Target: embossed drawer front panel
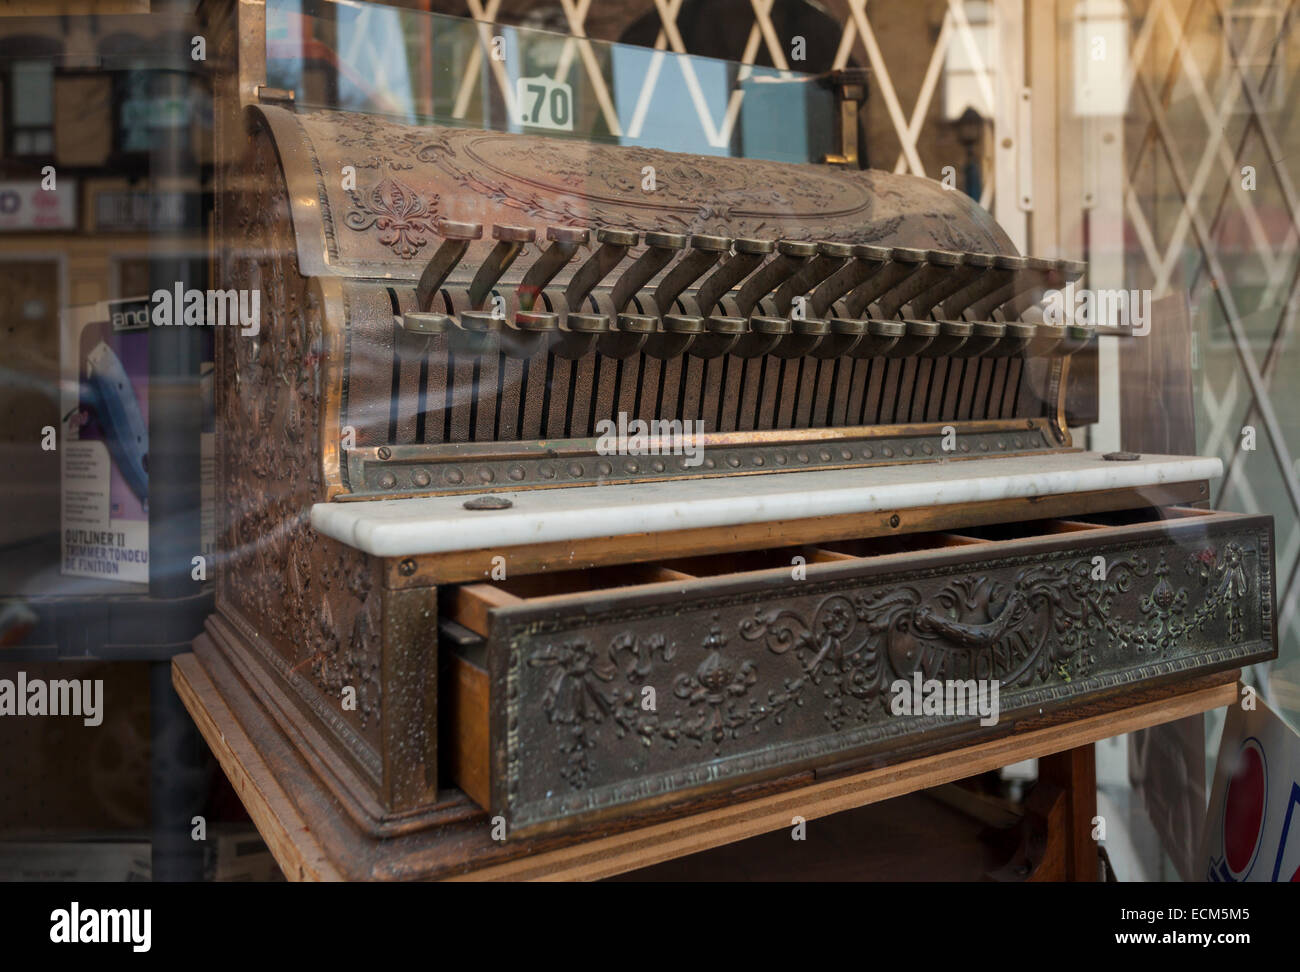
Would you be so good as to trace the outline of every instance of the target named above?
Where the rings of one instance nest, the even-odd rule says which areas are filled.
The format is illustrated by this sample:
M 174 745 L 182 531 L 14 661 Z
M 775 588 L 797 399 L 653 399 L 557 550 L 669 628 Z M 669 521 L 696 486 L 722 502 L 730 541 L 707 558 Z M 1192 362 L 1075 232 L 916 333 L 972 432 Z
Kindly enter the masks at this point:
M 690 562 L 650 566 L 603 589 L 531 598 L 497 594 L 483 612 L 490 694 L 490 804 L 515 833 L 545 828 L 877 753 L 891 757 L 1003 731 L 1014 719 L 1137 683 L 1235 667 L 1275 655 L 1272 519 L 1183 512 L 1179 519 L 1129 525 L 1061 522 L 1046 535 L 948 537 L 936 548 L 862 556 L 822 550 L 805 564 L 753 571 L 753 555 L 735 554 L 735 573 L 695 576 Z M 929 681 L 986 680 L 975 712 L 936 714 L 922 702 L 934 695 Z M 920 676 L 919 714 L 899 714 L 902 680 L 915 687 Z M 999 721 L 991 723 L 992 681 L 997 682 Z

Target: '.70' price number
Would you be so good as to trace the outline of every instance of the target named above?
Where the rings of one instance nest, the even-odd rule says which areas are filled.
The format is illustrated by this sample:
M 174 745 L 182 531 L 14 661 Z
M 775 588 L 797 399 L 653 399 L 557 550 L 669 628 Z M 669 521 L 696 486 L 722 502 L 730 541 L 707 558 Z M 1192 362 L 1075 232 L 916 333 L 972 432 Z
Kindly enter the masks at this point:
M 571 87 L 565 83 L 555 81 L 545 76 L 516 79 L 516 97 L 521 124 L 533 127 L 569 131 L 573 131 L 573 99 Z

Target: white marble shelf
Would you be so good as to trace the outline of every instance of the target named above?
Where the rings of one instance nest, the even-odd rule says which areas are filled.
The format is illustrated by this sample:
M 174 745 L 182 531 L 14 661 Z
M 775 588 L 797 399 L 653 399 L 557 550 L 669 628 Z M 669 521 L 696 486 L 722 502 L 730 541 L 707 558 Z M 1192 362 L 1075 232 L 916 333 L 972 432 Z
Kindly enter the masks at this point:
M 521 545 L 859 513 L 1214 479 L 1222 475 L 1222 462 L 1216 458 L 1145 456 L 1136 461 L 1107 461 L 1094 452 L 1026 456 L 617 485 L 569 487 L 499 493 L 513 502 L 506 510 L 467 511 L 463 505 L 470 495 L 324 503 L 313 505 L 311 523 L 321 533 L 376 556 L 391 557 L 513 547 Z

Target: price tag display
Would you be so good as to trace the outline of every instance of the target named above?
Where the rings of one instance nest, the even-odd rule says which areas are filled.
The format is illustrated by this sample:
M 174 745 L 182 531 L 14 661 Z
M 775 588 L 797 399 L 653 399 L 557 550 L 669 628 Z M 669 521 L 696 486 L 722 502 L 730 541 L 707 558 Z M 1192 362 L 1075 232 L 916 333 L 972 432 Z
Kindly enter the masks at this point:
M 520 123 L 526 126 L 554 130 L 573 131 L 573 97 L 571 87 L 566 83 L 556 81 L 543 75 L 534 77 L 516 79 L 516 100 Z

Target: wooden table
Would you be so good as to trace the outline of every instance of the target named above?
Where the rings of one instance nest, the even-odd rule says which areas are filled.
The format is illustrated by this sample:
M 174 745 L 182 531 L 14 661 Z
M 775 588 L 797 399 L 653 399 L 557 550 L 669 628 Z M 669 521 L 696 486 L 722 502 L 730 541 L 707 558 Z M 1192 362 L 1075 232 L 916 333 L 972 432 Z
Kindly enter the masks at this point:
M 453 879 L 555 880 L 604 878 L 791 826 L 796 816 L 806 821 L 966 778 L 1027 759 L 1040 758 L 1040 783 L 1055 788 L 1056 799 L 1041 809 L 1058 831 L 1046 852 L 1052 866 L 1043 872 L 1046 877 L 1095 880 L 1096 848 L 1091 838 L 1096 795 L 1091 745 L 1096 741 L 1200 713 L 1236 702 L 1238 671 L 1210 675 L 1180 686 L 1144 690 L 1094 705 L 1068 719 L 1044 717 L 1042 725 L 1022 722 L 1020 729 L 1002 738 L 935 755 L 827 779 L 631 829 L 448 875 Z M 191 653 L 173 660 L 173 684 L 282 869 L 291 880 L 339 880 L 343 876 L 285 788 L 286 781 L 297 794 L 299 783 L 274 772 L 212 679 Z

